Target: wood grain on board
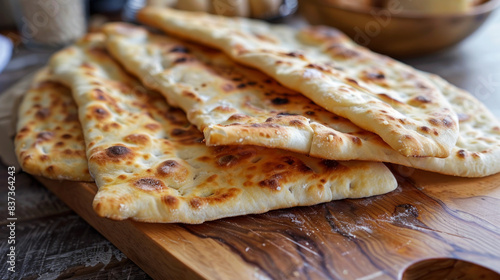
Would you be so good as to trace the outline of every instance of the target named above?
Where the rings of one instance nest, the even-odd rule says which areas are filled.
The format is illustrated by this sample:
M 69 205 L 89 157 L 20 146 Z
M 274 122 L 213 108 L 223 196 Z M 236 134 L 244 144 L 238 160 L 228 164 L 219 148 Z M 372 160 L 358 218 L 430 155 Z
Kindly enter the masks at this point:
M 500 273 L 500 180 L 500 174 L 480 179 L 467 179 L 440 175 L 396 166 L 391 166 L 399 181 L 399 188 L 390 194 L 364 199 L 336 201 L 315 206 L 278 210 L 263 214 L 229 218 L 197 225 L 139 223 L 131 221 L 113 221 L 98 217 L 90 207 L 97 188 L 94 184 L 52 181 L 44 178 L 37 178 L 151 276 L 157 279 L 189 278 L 226 279 L 398 279 L 407 267 L 417 261 L 435 258 L 451 258 L 469 261 L 482 265 Z

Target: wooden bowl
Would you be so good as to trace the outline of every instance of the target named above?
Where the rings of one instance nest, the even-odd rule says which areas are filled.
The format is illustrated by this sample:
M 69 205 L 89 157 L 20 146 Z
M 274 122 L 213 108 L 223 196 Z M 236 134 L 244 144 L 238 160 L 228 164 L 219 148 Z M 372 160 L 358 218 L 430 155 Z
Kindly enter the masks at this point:
M 401 12 L 396 9 L 390 10 L 371 7 L 367 9 L 336 6 L 326 0 L 300 0 L 299 9 L 304 17 L 313 25 L 327 25 L 335 27 L 344 32 L 358 43 L 377 52 L 397 57 L 409 57 L 433 53 L 450 47 L 463 40 L 479 28 L 487 18 L 500 4 L 500 0 L 490 0 L 465 13 L 453 14 L 428 14 Z

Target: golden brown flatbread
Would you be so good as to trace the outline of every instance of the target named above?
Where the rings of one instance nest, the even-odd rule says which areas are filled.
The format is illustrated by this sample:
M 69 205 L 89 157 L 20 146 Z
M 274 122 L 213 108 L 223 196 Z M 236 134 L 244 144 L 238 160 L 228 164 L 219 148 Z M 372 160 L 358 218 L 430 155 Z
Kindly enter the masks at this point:
M 263 71 L 284 85 L 303 94 L 325 109 L 348 119 L 363 129 L 376 133 L 395 150 L 406 156 L 422 156 L 447 157 L 458 138 L 458 120 L 450 105 L 435 85 L 413 68 L 391 59 L 371 52 L 357 45 L 337 30 L 325 27 L 308 27 L 298 31 L 287 26 L 273 25 L 258 21 L 240 18 L 229 18 L 200 13 L 185 12 L 166 8 L 153 8 L 147 7 L 138 12 L 138 18 L 141 22 L 161 29 L 171 34 L 222 50 L 236 61 Z
M 450 156 L 444 159 L 432 157 L 422 158 L 405 157 L 391 148 L 377 135 L 360 128 L 348 120 L 327 111 L 302 95 L 280 85 L 267 75 L 235 63 L 221 52 L 182 41 L 168 36 L 149 33 L 143 28 L 121 23 L 105 25 L 104 30 L 108 35 L 107 46 L 113 56 L 131 72 L 142 80 L 145 85 L 164 94 L 171 104 L 175 104 L 188 113 L 188 119 L 203 131 L 208 145 L 256 145 L 299 152 L 321 158 L 337 160 L 364 160 L 389 162 L 450 175 L 473 177 L 485 176 L 500 172 L 499 137 L 495 129 L 500 124 L 483 105 L 468 94 L 433 75 L 423 73 L 444 95 L 461 118 L 459 139 Z
M 32 86 L 26 93 L 20 107 L 18 115 L 17 134 L 15 138 L 16 155 L 21 166 L 24 171 L 34 175 L 60 180 L 87 181 L 94 181 L 88 172 L 87 159 L 85 153 L 85 146 L 81 126 L 78 120 L 77 110 L 69 89 L 60 84 L 50 81 L 45 68 L 37 74 Z
M 139 221 L 199 223 L 224 217 L 265 212 L 273 209 L 304 205 L 311 205 L 336 199 L 361 197 L 385 193 L 396 188 L 397 184 L 393 175 L 383 164 L 364 162 L 343 162 L 317 159 L 276 149 L 272 150 L 253 146 L 231 146 L 209 147 L 202 143 L 203 135 L 187 121 L 182 111 L 169 107 L 161 95 L 144 89 L 139 82 L 127 74 L 110 56 L 104 48 L 104 34 L 89 34 L 76 44 L 58 53 L 50 60 L 50 67 L 54 78 L 70 87 L 79 109 L 79 116 L 84 132 L 89 167 L 99 189 L 94 201 L 94 209 L 99 215 L 115 219 L 132 218 Z

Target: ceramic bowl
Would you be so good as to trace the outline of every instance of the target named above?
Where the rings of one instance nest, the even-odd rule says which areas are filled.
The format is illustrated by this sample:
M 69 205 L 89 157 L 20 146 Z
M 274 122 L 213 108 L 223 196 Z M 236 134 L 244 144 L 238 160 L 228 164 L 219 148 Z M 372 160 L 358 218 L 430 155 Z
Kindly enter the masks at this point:
M 479 28 L 487 18 L 500 4 L 500 0 L 490 0 L 464 13 L 446 14 L 425 14 L 409 12 L 403 12 L 397 9 L 364 8 L 354 8 L 335 5 L 327 0 L 301 0 L 298 5 L 303 16 L 313 25 L 327 25 L 335 27 L 342 31 L 359 43 L 377 52 L 396 57 L 411 57 L 428 54 L 446 49 L 462 41 Z

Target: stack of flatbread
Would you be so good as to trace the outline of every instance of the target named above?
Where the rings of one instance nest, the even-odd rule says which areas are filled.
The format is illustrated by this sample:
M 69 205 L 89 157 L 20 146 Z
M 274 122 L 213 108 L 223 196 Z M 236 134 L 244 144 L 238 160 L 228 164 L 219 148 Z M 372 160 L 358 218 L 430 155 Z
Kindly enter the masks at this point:
M 274 209 L 317 204 L 343 198 L 359 198 L 387 193 L 397 188 L 397 182 L 385 162 L 456 176 L 481 177 L 500 172 L 500 124 L 485 107 L 468 93 L 456 88 L 437 76 L 420 72 L 406 65 L 358 46 L 338 31 L 323 27 L 309 27 L 299 30 L 252 20 L 156 8 L 144 8 L 138 15 L 141 22 L 161 30 L 167 34 L 124 23 L 107 24 L 100 33 L 88 34 L 74 45 L 54 54 L 47 68 L 38 74 L 25 97 L 19 113 L 18 133 L 15 140 L 18 159 L 26 172 L 54 179 L 95 181 L 99 189 L 92 206 L 99 215 L 114 219 L 134 219 L 140 221 L 198 223 L 225 217 L 264 212 Z

